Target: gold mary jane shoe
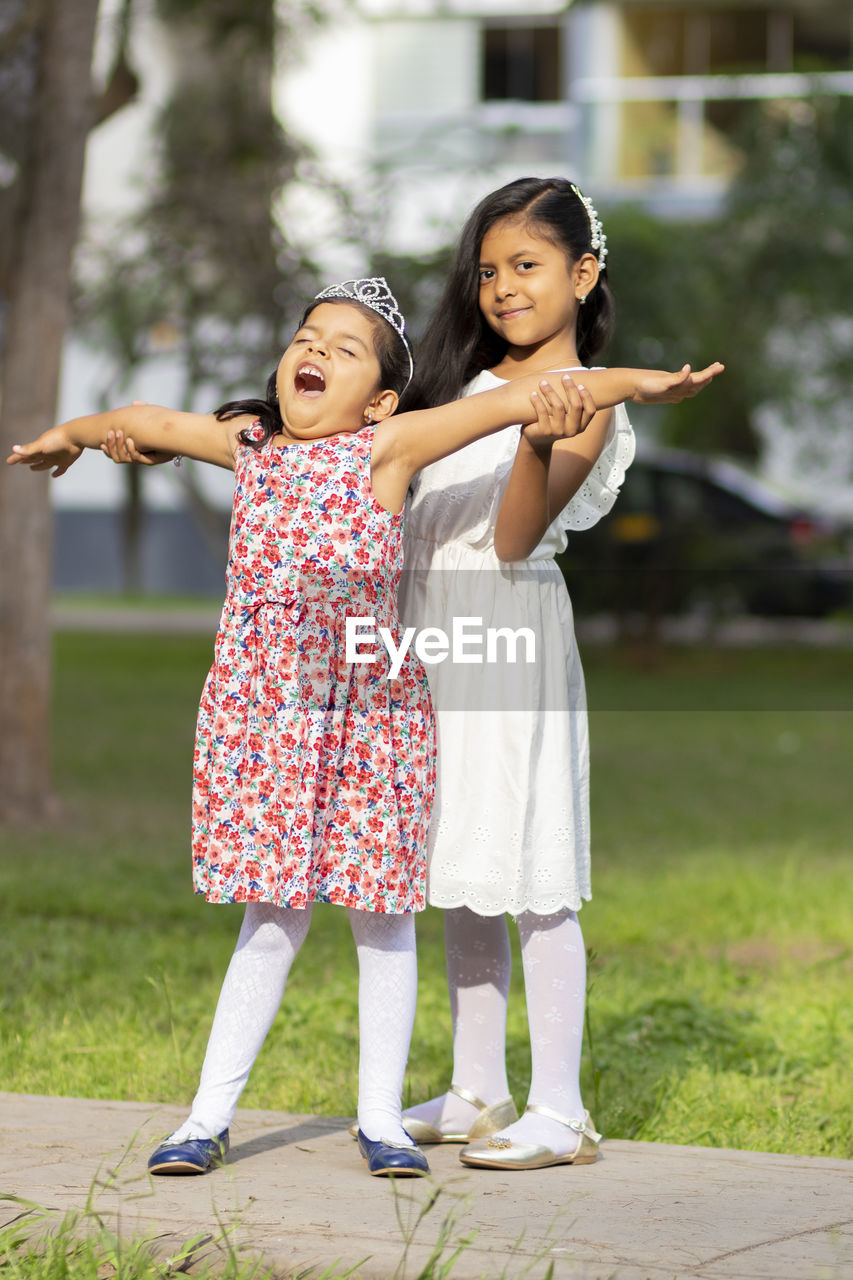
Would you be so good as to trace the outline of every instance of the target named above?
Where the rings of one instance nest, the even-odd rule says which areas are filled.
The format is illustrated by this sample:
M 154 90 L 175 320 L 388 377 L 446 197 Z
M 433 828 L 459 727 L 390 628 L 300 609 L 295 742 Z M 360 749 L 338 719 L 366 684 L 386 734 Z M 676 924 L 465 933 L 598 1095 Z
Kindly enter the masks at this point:
M 595 1162 L 598 1154 L 601 1135 L 595 1131 L 589 1113 L 585 1111 L 583 1120 L 569 1119 L 545 1106 L 529 1105 L 527 1111 L 545 1116 L 577 1132 L 580 1138 L 576 1151 L 567 1155 L 558 1155 L 549 1148 L 539 1144 L 515 1142 L 505 1137 L 493 1136 L 475 1141 L 460 1152 L 460 1160 L 467 1165 L 479 1167 L 518 1170 L 538 1169 L 560 1164 L 587 1164 Z
M 518 1119 L 518 1113 L 513 1099 L 509 1097 L 493 1104 L 488 1105 L 470 1091 L 452 1083 L 449 1092 L 479 1109 L 479 1113 L 467 1133 L 443 1133 L 438 1127 L 411 1117 L 403 1116 L 403 1127 L 416 1144 L 469 1143 L 479 1139 L 483 1140 Z

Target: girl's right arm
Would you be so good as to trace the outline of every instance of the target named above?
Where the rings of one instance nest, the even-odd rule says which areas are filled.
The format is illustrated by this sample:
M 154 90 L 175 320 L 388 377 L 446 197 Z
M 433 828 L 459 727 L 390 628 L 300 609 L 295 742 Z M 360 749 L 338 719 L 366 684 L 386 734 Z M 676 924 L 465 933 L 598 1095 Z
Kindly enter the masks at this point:
M 111 431 L 121 431 L 131 436 L 141 450 L 155 450 L 178 454 L 233 470 L 237 435 L 254 420 L 249 414 L 221 422 L 212 414 L 187 413 L 149 404 L 136 404 L 74 419 L 49 430 L 28 444 L 14 446 L 13 452 L 6 460 L 10 465 L 21 464 L 37 471 L 53 469 L 54 476 L 62 475 L 84 448 L 99 449 Z

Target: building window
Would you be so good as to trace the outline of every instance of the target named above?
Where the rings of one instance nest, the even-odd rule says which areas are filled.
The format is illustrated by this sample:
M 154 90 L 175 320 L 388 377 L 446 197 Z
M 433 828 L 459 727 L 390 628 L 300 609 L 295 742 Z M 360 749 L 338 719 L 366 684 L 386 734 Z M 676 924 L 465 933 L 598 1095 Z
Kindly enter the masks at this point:
M 665 6 L 658 4 L 626 8 L 623 12 L 623 35 L 622 74 L 628 76 L 678 76 L 799 71 L 829 71 L 850 67 L 853 26 L 847 5 L 814 4 L 808 8 L 741 6 Z
M 706 23 L 693 23 L 697 47 L 696 65 L 699 73 L 722 74 L 740 74 L 761 73 L 769 71 L 768 12 L 744 10 L 713 12 L 707 15 Z
M 562 30 L 553 26 L 486 26 L 481 32 L 482 97 L 484 101 L 507 100 L 535 102 L 554 102 L 562 98 L 561 52 Z
M 619 161 L 619 172 L 622 179 L 631 180 L 670 177 L 678 171 L 678 152 L 679 130 L 677 103 L 658 101 L 654 102 L 634 102 L 621 104 L 621 153 Z
M 853 18 L 845 5 L 839 4 L 837 8 L 812 11 L 796 11 L 793 15 L 793 61 L 795 71 L 807 73 L 848 69 L 853 61 Z
M 705 126 L 702 133 L 702 172 L 707 175 L 731 179 L 741 167 L 743 154 L 739 146 L 739 138 L 755 109 L 755 102 L 745 99 L 714 99 L 703 102 L 703 118 Z
M 623 10 L 623 37 L 622 74 L 628 77 L 660 76 L 677 76 L 686 74 L 686 14 L 675 8 L 644 7 Z
M 674 7 L 642 6 L 624 13 L 625 45 L 623 55 L 624 74 L 636 76 L 678 76 L 741 72 L 762 72 L 768 70 L 768 12 L 760 9 L 681 9 Z

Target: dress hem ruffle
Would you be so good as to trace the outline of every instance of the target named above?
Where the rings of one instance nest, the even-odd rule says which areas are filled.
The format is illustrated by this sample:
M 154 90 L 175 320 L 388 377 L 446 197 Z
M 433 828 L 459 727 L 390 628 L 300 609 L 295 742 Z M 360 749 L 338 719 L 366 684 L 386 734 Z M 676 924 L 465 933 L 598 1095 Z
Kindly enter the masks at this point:
M 523 904 L 516 903 L 503 905 L 489 904 L 472 900 L 469 895 L 460 895 L 458 899 L 451 900 L 449 896 L 440 901 L 429 896 L 427 905 L 442 910 L 466 908 L 475 914 L 485 917 L 492 917 L 504 914 L 515 916 L 526 913 L 538 915 L 551 915 L 566 909 L 576 911 L 581 911 L 584 901 L 590 901 L 593 894 L 589 893 L 570 899 L 563 895 L 545 903 L 541 899 Z
M 301 910 L 317 905 L 325 905 L 338 906 L 349 909 L 361 910 L 376 914 L 402 915 L 415 914 L 425 909 L 426 903 L 407 907 L 397 910 L 389 910 L 386 906 L 366 904 L 364 901 L 348 903 L 321 896 L 303 899 L 296 903 L 282 900 L 270 895 L 251 894 L 241 897 L 218 896 L 214 897 L 209 895 L 203 887 L 194 889 L 196 896 L 203 897 L 209 905 L 237 906 L 244 905 L 250 902 L 268 904 L 284 909 Z

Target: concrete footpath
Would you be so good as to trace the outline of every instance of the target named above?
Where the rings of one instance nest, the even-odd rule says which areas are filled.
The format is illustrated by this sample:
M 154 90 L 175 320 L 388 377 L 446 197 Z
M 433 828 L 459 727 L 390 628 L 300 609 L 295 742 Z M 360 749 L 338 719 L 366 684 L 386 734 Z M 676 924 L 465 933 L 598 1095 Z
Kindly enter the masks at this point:
M 104 1223 L 127 1237 L 148 1236 L 158 1256 L 174 1258 L 190 1240 L 198 1241 L 187 1271 L 226 1257 L 229 1249 L 274 1264 L 277 1277 L 320 1277 L 327 1268 L 367 1280 L 414 1280 L 434 1249 L 447 1261 L 461 1240 L 471 1240 L 446 1274 L 453 1280 L 542 1280 L 550 1263 L 556 1280 L 850 1280 L 853 1275 L 853 1161 L 607 1140 L 596 1165 L 514 1173 L 463 1168 L 455 1146 L 428 1147 L 433 1177 L 400 1181 L 369 1177 L 347 1130 L 348 1121 L 257 1110 L 238 1112 L 228 1166 L 203 1177 L 150 1178 L 144 1165 L 151 1148 L 184 1117 L 181 1109 L 169 1106 L 0 1093 L 0 1227 L 22 1214 L 17 1196 L 60 1214 L 85 1208 L 89 1196 Z

